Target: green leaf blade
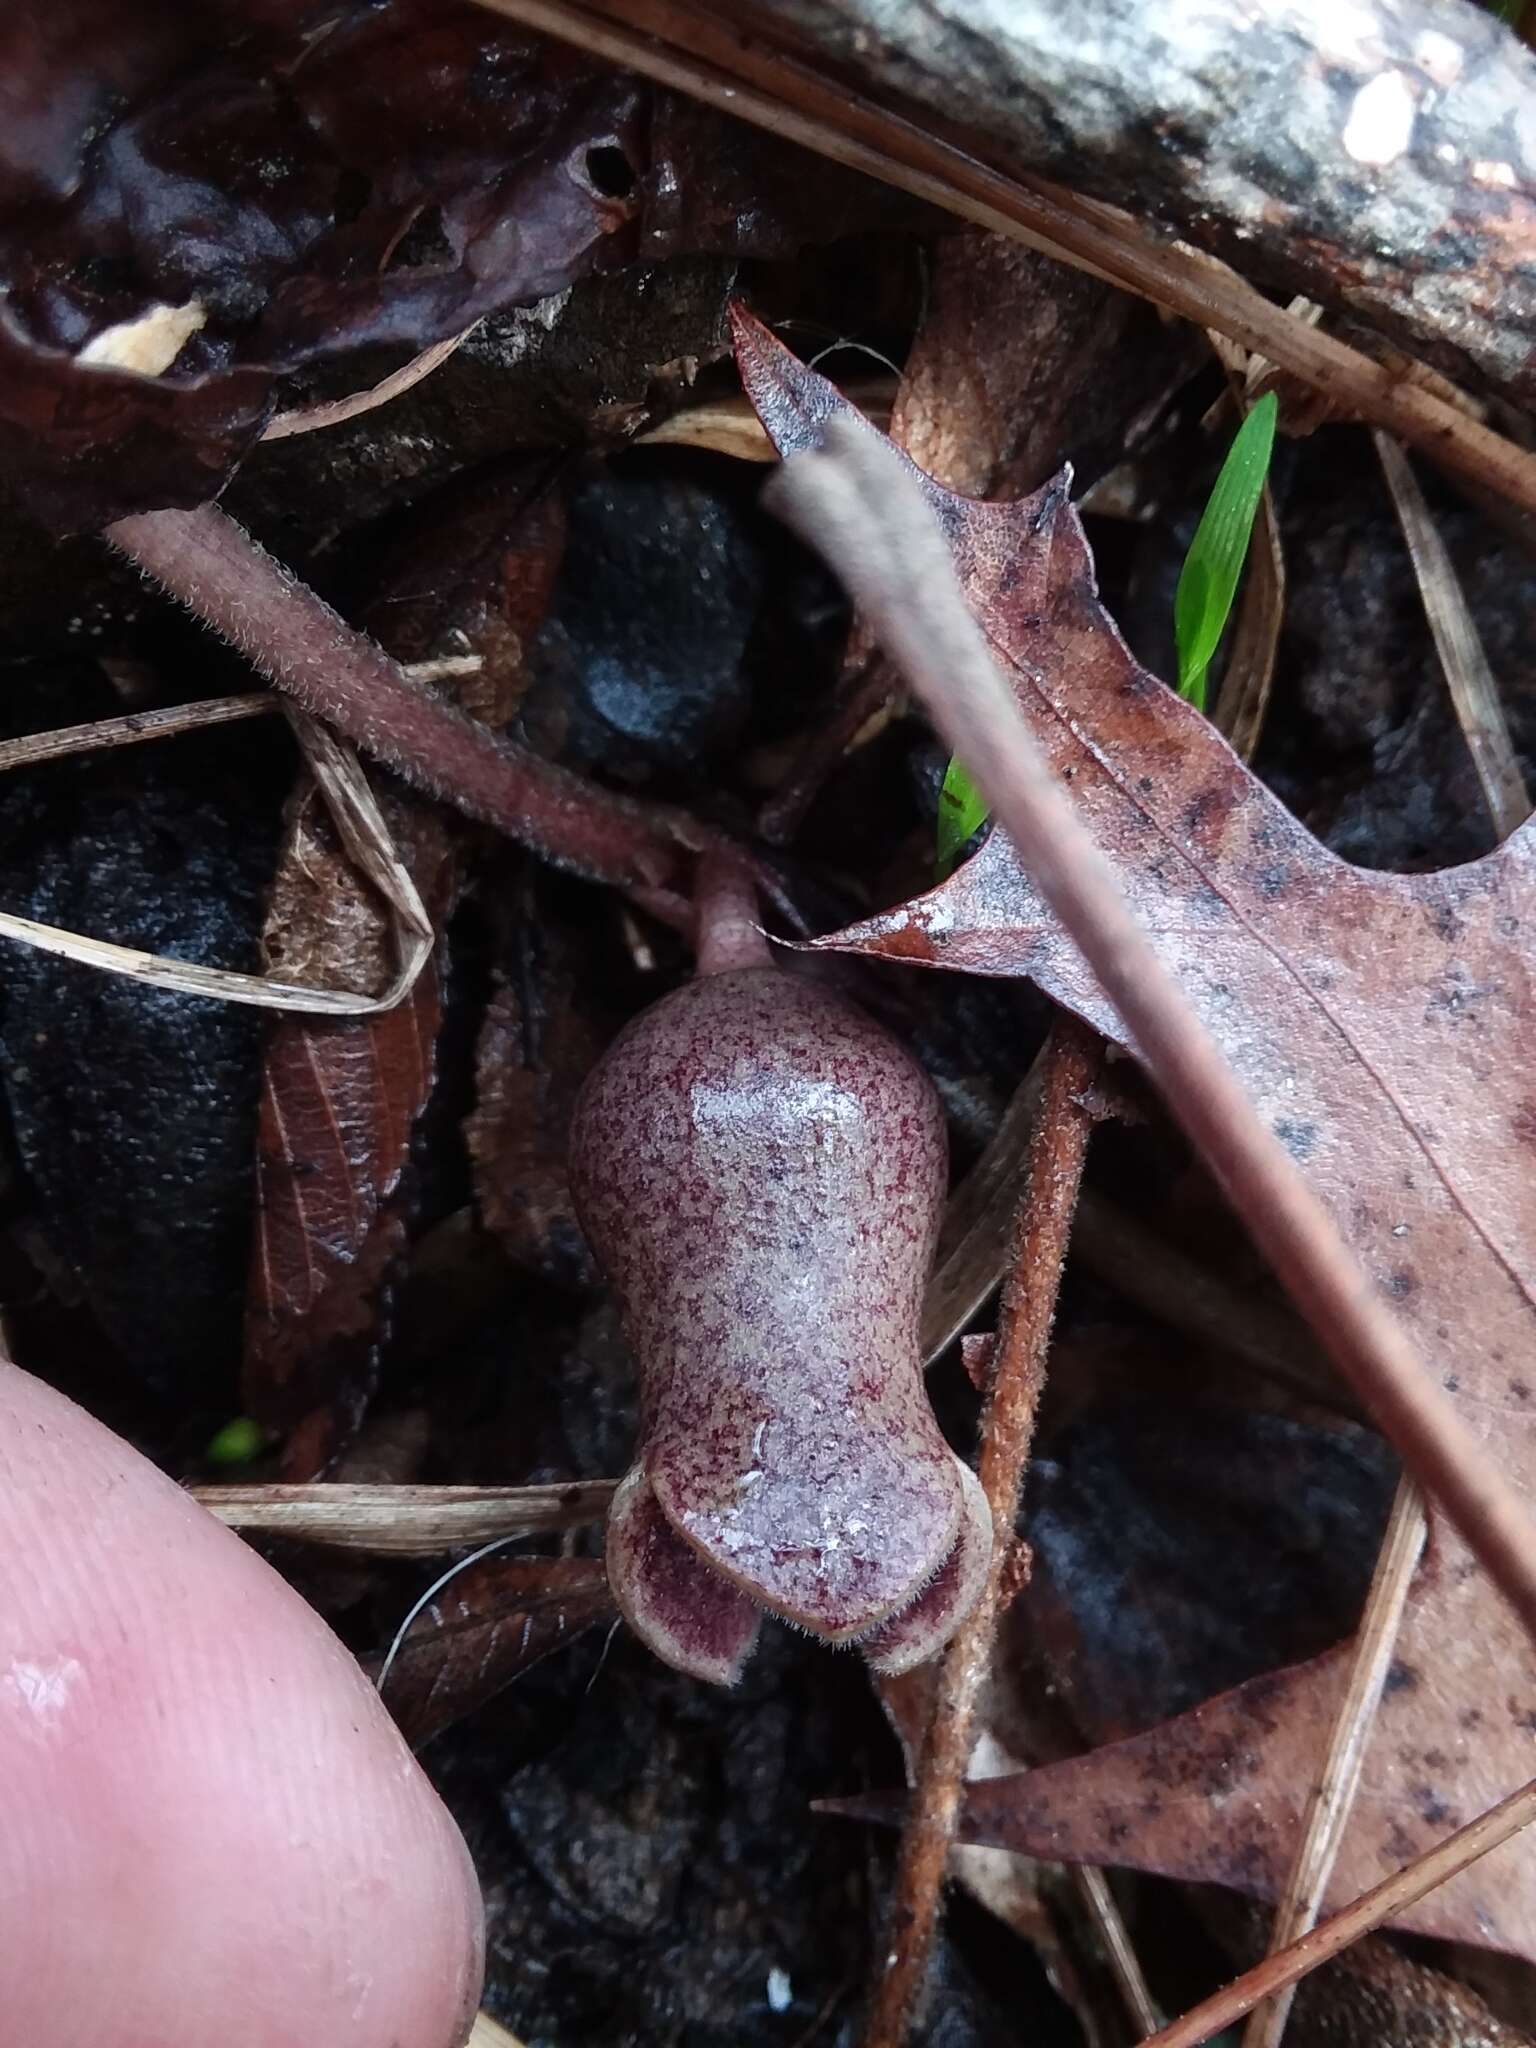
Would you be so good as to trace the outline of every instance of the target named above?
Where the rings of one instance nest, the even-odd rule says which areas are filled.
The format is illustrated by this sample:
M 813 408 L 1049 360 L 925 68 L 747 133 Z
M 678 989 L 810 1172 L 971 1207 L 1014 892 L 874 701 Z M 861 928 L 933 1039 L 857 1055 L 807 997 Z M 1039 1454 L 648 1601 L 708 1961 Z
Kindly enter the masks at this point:
M 1247 553 L 1272 454 L 1278 407 L 1274 393 L 1268 393 L 1257 402 L 1240 426 L 1218 476 L 1185 559 L 1175 597 L 1174 612 L 1179 694 L 1204 711 L 1206 698 L 1206 673 L 1226 626 Z
M 959 760 L 951 757 L 939 796 L 936 835 L 936 863 L 939 880 L 947 879 L 963 848 L 988 815 L 987 807 Z

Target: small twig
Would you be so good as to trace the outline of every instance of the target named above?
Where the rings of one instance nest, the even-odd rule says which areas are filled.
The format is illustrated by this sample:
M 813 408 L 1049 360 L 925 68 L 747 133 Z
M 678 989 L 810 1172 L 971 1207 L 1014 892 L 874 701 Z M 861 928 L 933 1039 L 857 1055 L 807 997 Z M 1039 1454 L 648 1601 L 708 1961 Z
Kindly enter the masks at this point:
M 1083 954 L 1164 1097 L 1291 1295 L 1422 1485 L 1438 1501 L 1529 1630 L 1536 1634 L 1536 1523 L 1521 1496 L 1478 1444 L 1339 1235 L 1331 1215 L 1274 1133 L 1261 1121 L 1218 1047 L 1127 908 L 1109 865 L 1052 774 L 961 593 L 944 539 L 905 462 L 866 426 L 837 418 L 826 425 L 824 449 L 793 457 L 766 487 L 776 508 L 834 566 L 925 703 L 952 751 L 965 761 L 1045 901 Z
M 689 910 L 676 892 L 685 877 L 688 852 L 697 850 L 709 835 L 682 814 L 613 794 L 480 726 L 448 701 L 413 683 L 379 645 L 352 628 L 214 505 L 188 511 L 160 511 L 121 519 L 105 536 L 157 582 L 229 641 L 305 711 L 327 723 L 415 786 L 516 838 L 556 864 L 630 890 L 659 914 L 686 925 Z
M 1002 1307 L 989 1397 L 981 1420 L 978 1474 L 992 1513 L 994 1546 L 986 1587 L 945 1652 L 902 1837 L 887 1940 L 878 1960 L 864 2039 L 865 2048 L 899 2048 L 917 2017 L 972 1739 L 973 1710 L 990 1661 L 1021 1488 L 1035 1421 L 1060 1275 L 1093 1120 L 1081 1099 L 1097 1066 L 1097 1042 L 1085 1028 L 1066 1018 L 1058 1020 L 1041 1070 L 1039 1107 L 1017 1210 L 1011 1278 Z
M 1536 1783 L 1535 1779 L 1297 1941 L 1262 1962 L 1141 2044 L 1141 2048 L 1195 2048 L 1243 2017 L 1260 2000 L 1294 1984 L 1371 1931 L 1405 1913 L 1409 1907 L 1536 1820 Z
M 1530 815 L 1532 804 L 1515 753 L 1499 693 L 1449 553 L 1403 449 L 1379 430 L 1372 435 L 1411 556 L 1421 596 L 1455 710 L 1499 838 L 1506 838 Z
M 1299 1842 L 1271 1933 L 1270 1950 L 1274 1954 L 1298 1939 L 1315 1924 L 1355 1801 L 1370 1733 L 1394 1652 L 1402 1616 L 1427 1533 L 1423 1496 L 1406 1475 L 1399 1483 L 1358 1630 L 1346 1689 L 1333 1721 L 1322 1768 L 1309 1798 Z M 1255 2008 L 1244 2035 L 1243 2048 L 1278 2048 L 1294 1996 L 1294 1984 Z
M 484 670 L 484 657 L 479 654 L 442 656 L 401 664 L 402 673 L 416 683 L 427 684 L 476 675 Z
M 964 1329 L 1008 1274 L 1013 1251 L 1018 1189 L 1025 1174 L 1039 1118 L 1040 1089 L 1049 1040 L 1018 1085 L 989 1144 L 949 1197 L 932 1271 L 926 1288 L 920 1327 L 920 1344 L 925 1363 L 930 1366 Z
M 281 701 L 265 690 L 128 714 L 23 736 L 0 743 L 0 774 L 88 752 L 130 746 L 275 713 L 281 708 Z
M 385 1556 L 431 1556 L 489 1541 L 575 1527 L 603 1519 L 617 1482 L 604 1480 L 526 1487 L 400 1485 L 331 1483 L 210 1485 L 189 1489 L 193 1498 L 225 1524 L 244 1533 L 283 1537 L 329 1548 Z
M 426 348 L 400 368 L 367 389 L 333 401 L 275 413 L 260 437 L 262 441 L 273 441 L 335 426 L 370 412 L 403 395 L 448 360 L 480 323 L 476 321 L 459 333 Z
M 1536 511 L 1536 456 L 1491 430 L 1397 365 L 1381 364 L 1276 306 L 1226 265 L 1181 243 L 1163 241 L 1124 212 L 1040 180 L 1010 178 L 829 76 L 675 0 L 603 0 L 603 12 L 557 0 L 479 0 L 480 5 L 537 30 L 558 37 L 957 215 L 1088 272 L 1205 327 L 1214 327 L 1428 454 L 1444 467 L 1530 511 Z

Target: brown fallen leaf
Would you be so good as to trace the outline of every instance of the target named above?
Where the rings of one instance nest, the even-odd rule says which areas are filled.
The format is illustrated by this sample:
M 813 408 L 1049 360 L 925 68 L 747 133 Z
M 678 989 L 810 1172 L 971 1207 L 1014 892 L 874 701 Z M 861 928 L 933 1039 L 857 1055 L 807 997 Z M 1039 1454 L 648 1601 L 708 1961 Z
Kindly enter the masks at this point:
M 889 425 L 890 436 L 920 468 L 966 496 L 1009 499 L 1041 484 L 1068 458 L 1090 480 L 1132 451 L 1200 361 L 1193 336 L 1115 288 L 1023 245 L 977 229 L 964 228 L 940 238 L 933 247 L 924 318 L 901 378 Z
M 414 1620 L 388 1664 L 382 1688 L 384 1702 L 414 1748 L 486 1702 L 534 1664 L 596 1625 L 616 1621 L 617 1613 L 600 1559 L 488 1558 L 466 1568 L 443 1585 Z
M 1362 1265 L 1385 1291 L 1492 1459 L 1527 1488 L 1536 1482 L 1536 1179 L 1536 1083 L 1528 1077 L 1529 937 L 1536 929 L 1536 831 L 1529 823 L 1481 862 L 1417 877 L 1361 871 L 1331 855 L 1246 771 L 1209 723 L 1136 665 L 1097 599 L 1086 542 L 1059 482 L 1014 506 L 978 505 L 926 484 L 979 620 L 1015 677 L 1022 707 L 1147 931 L 1269 1122 L 1306 1170 Z M 1046 1855 L 1121 1863 L 1276 1894 L 1346 1670 L 1336 1652 L 1249 1684 L 1157 1729 L 1068 1763 L 971 1791 L 964 1838 Z M 1344 1903 L 1523 1783 L 1536 1767 L 1536 1652 L 1447 1523 L 1436 1513 L 1328 1902 Z M 1112 1037 L 1126 1035 L 1074 949 L 1037 900 L 1006 839 L 997 834 L 941 888 L 821 942 L 836 949 L 973 973 L 1023 975 Z M 1412 1909 L 1406 1926 L 1536 1954 L 1536 1841 L 1517 1838 Z M 755 322 L 738 317 L 743 380 L 782 454 L 815 446 L 821 422 L 851 409 Z
M 286 1436 L 282 1475 L 293 1481 L 317 1475 L 356 1430 L 372 1387 L 379 1289 L 405 1241 L 405 1222 L 396 1202 L 413 1123 L 430 1090 L 441 1003 L 437 962 L 432 960 L 404 1002 L 379 1016 L 331 1021 L 285 1016 L 276 1021 L 265 1047 L 258 1126 L 256 1231 L 247 1307 L 243 1391 L 246 1409 L 266 1427 Z M 379 906 L 340 846 L 308 777 L 296 796 L 268 911 L 263 950 L 272 971 L 330 973 L 336 986 L 364 993 L 383 987 L 389 972 L 387 934 Z M 456 886 L 447 831 L 425 808 L 385 794 L 380 805 L 433 923 L 439 928 Z
M 371 1393 L 380 1329 L 380 1297 L 406 1237 L 401 1195 L 414 1124 L 431 1090 L 441 1004 L 438 961 L 433 960 L 397 1009 L 362 1020 L 280 1019 L 266 1045 L 258 1134 L 258 1211 L 247 1309 L 243 1396 L 249 1413 L 285 1440 L 281 1476 L 295 1482 L 317 1476 L 351 1437 Z M 475 654 L 480 666 L 442 681 L 460 704 L 490 724 L 510 719 L 523 688 L 525 648 L 544 611 L 560 554 L 561 516 L 548 461 L 501 466 L 468 491 L 429 500 L 380 573 L 380 591 L 366 619 L 403 660 Z M 336 838 L 306 773 L 292 800 L 288 833 L 269 902 L 263 947 L 270 970 L 328 977 L 333 986 L 376 992 L 389 977 L 388 928 L 380 907 Z M 440 937 L 457 894 L 464 827 L 441 809 L 391 784 L 380 785 L 380 808 Z

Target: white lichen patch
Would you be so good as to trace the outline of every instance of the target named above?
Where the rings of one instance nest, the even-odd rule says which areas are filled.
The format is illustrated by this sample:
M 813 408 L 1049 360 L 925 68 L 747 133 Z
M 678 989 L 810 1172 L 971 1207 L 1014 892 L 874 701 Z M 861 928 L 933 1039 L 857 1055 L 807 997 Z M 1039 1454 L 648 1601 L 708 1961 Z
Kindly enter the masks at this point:
M 1417 103 L 1406 75 L 1396 70 L 1387 70 L 1370 80 L 1356 93 L 1342 137 L 1344 151 L 1358 163 L 1382 168 L 1396 161 L 1409 147 Z
M 1488 188 L 1511 189 L 1517 184 L 1517 175 L 1512 164 L 1502 160 L 1475 160 L 1470 167 L 1470 173 L 1474 182 Z
M 1464 50 L 1451 37 L 1435 30 L 1427 30 L 1420 34 L 1414 46 L 1414 60 L 1438 88 L 1445 88 L 1454 83 L 1460 76 L 1464 61 Z
M 1371 8 L 1344 0 L 1300 0 L 1296 12 L 1303 32 L 1323 63 L 1334 66 L 1356 67 L 1380 58 L 1382 52 L 1381 23 Z

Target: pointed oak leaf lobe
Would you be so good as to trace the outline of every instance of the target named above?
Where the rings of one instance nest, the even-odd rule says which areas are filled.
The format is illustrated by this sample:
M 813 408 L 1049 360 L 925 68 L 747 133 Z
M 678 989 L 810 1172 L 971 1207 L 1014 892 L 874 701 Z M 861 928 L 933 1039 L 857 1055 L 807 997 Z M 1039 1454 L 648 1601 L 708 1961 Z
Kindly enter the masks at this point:
M 969 502 L 922 478 L 968 595 L 1040 743 L 1111 865 L 1133 911 L 1261 1111 L 1311 1178 L 1362 1265 L 1383 1289 L 1492 1459 L 1522 1486 L 1536 1486 L 1536 1091 L 1530 1077 L 1532 949 L 1536 941 L 1536 828 L 1529 822 L 1483 861 L 1417 877 L 1363 871 L 1333 856 L 1248 772 L 1209 723 L 1136 664 L 1097 597 L 1089 551 L 1061 480 L 1013 506 Z M 1344 1651 L 1252 1683 L 1127 1743 L 973 1794 L 968 1839 L 1149 1868 L 1272 1895 L 1283 1880 L 1306 1791 L 1344 1675 Z M 1341 1905 L 1515 1789 L 1536 1771 L 1536 1652 L 1444 1519 L 1436 1515 L 1367 1757 L 1362 1791 L 1327 1899 Z M 997 833 L 940 888 L 820 942 L 835 949 L 978 974 L 1022 976 L 1114 1038 L 1127 1036 L 1077 952 L 1038 899 L 1004 835 Z M 1536 1839 L 1516 1839 L 1414 1907 L 1405 1925 L 1536 1956 Z M 743 381 L 781 455 L 815 447 L 823 420 L 852 411 L 834 389 L 739 312 L 735 331 Z

